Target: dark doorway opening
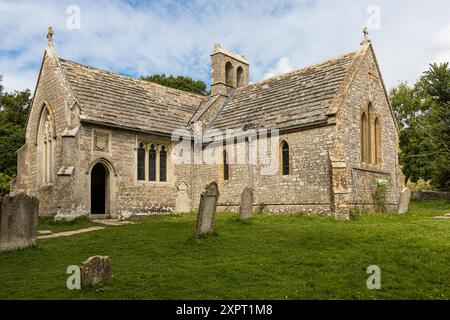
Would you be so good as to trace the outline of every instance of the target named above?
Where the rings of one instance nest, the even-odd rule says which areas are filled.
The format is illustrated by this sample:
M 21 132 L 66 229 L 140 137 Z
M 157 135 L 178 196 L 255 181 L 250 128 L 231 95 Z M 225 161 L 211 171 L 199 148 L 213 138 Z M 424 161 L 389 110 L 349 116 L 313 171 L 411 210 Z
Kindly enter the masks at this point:
M 106 189 L 107 183 L 107 170 L 103 164 L 97 163 L 93 168 L 91 172 L 91 214 L 106 214 L 106 199 L 107 187 Z

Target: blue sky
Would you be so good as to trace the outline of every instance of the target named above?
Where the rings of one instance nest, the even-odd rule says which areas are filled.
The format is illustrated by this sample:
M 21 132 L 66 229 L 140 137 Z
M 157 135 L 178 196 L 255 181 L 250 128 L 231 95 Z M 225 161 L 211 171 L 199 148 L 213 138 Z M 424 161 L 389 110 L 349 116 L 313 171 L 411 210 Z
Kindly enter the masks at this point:
M 450 0 L 425 0 L 361 0 L 213 1 L 200 0 L 196 1 L 102 1 L 42 1 L 0 0 L 0 73 L 7 90 L 30 88 L 34 89 L 44 48 L 47 42 L 45 35 L 50 24 L 55 30 L 55 48 L 60 57 L 119 73 L 135 76 L 162 73 L 188 76 L 202 80 L 209 84 L 210 66 L 209 54 L 215 42 L 220 42 L 223 47 L 245 54 L 250 63 L 250 81 L 255 82 L 267 77 L 309 65 L 357 49 L 362 39 L 362 28 L 369 24 L 370 32 L 387 86 L 392 88 L 400 79 L 412 82 L 420 76 L 430 62 L 450 61 Z M 80 10 L 80 29 L 70 29 L 66 22 L 73 17 L 73 12 L 66 12 L 71 5 L 76 5 Z

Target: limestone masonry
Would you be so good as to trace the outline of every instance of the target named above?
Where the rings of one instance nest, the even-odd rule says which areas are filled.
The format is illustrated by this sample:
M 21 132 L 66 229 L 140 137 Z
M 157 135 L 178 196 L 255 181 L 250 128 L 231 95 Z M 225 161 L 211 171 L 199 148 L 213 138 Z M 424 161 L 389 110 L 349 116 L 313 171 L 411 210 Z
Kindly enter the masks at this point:
M 249 85 L 249 63 L 246 58 L 215 45 L 211 54 L 211 96 L 201 96 L 86 66 L 58 58 L 52 43 L 53 32 L 49 32 L 49 42 L 44 54 L 26 130 L 26 143 L 18 152 L 18 174 L 11 186 L 12 193 L 23 192 L 39 199 L 39 215 L 71 220 L 79 216 L 125 218 L 129 216 L 194 211 L 198 208 L 200 196 L 206 185 L 216 181 L 219 192 L 218 211 L 239 211 L 241 195 L 246 187 L 253 191 L 253 208 L 279 214 L 296 213 L 333 215 L 338 218 L 348 218 L 351 208 L 374 208 L 373 193 L 379 180 L 388 180 L 388 207 L 395 211 L 405 183 L 397 160 L 398 131 L 371 41 L 366 37 L 357 50 L 327 61 Z M 226 146 L 214 142 L 228 130 L 233 130 L 239 134 L 228 140 Z M 213 144 L 215 162 L 205 161 L 205 154 Z M 262 144 L 269 144 L 267 156 L 261 156 Z M 277 167 L 268 174 L 263 170 L 274 163 Z M 264 141 L 263 130 L 269 130 L 268 138 Z M 180 154 L 188 161 L 176 161 Z M 254 162 L 250 161 L 254 154 L 258 154 Z

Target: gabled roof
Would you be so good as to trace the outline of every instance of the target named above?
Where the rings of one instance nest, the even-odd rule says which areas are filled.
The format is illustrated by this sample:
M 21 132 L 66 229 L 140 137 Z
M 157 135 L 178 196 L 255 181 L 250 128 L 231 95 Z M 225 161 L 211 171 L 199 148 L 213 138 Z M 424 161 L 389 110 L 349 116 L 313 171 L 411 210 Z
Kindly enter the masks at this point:
M 211 128 L 220 130 L 250 128 L 283 129 L 296 126 L 308 125 L 327 120 L 327 110 L 345 79 L 350 67 L 356 58 L 358 50 L 336 58 L 331 59 L 319 64 L 314 65 L 236 89 L 232 97 L 221 110 Z
M 58 60 L 75 95 L 81 111 L 81 121 L 113 126 L 132 130 L 170 135 L 174 130 L 187 127 L 189 123 L 200 119 L 202 115 L 215 101 L 218 97 L 206 97 L 170 88 L 149 82 L 90 67 L 66 60 Z M 281 130 L 301 126 L 308 126 L 320 123 L 326 123 L 329 115 L 327 111 L 336 98 L 350 72 L 350 68 L 358 56 L 358 50 L 327 61 L 236 89 L 219 109 L 208 128 L 219 129 L 277 128 Z
M 59 59 L 72 89 L 78 101 L 82 116 L 81 121 L 90 122 L 146 132 L 152 132 L 170 135 L 176 129 L 185 128 L 189 120 L 206 97 L 170 88 L 153 83 L 86 66 L 63 59 Z

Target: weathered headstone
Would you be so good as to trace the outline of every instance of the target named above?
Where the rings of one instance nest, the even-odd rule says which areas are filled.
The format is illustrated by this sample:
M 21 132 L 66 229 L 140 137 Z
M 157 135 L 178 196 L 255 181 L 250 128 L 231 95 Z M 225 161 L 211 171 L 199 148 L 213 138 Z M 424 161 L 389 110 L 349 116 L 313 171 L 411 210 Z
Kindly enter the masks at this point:
M 35 245 L 37 234 L 37 224 L 39 208 L 39 200 L 24 193 L 19 193 L 13 196 L 7 195 L 0 200 L 0 251 L 11 251 Z
M 240 215 L 240 219 L 245 220 L 251 218 L 253 214 L 253 209 L 254 197 L 252 188 L 246 186 L 241 194 L 241 199 L 239 211 Z
M 410 200 L 411 196 L 411 190 L 408 188 L 404 188 L 406 189 L 403 189 L 400 195 L 398 206 L 398 212 L 399 214 L 403 214 L 406 213 L 409 209 Z
M 219 194 L 217 183 L 213 182 L 206 186 L 204 191 L 202 192 L 200 202 L 197 220 L 196 231 L 196 238 L 212 233 L 215 219 L 216 210 Z
M 106 256 L 94 256 L 89 258 L 81 264 L 80 268 L 81 272 L 81 281 L 83 287 L 95 285 L 100 284 L 110 283 L 112 280 L 112 265 L 110 257 Z
M 181 182 L 178 186 L 177 188 L 178 190 L 176 198 L 175 212 L 182 213 L 190 212 L 190 199 L 188 193 L 188 186 L 185 182 Z

